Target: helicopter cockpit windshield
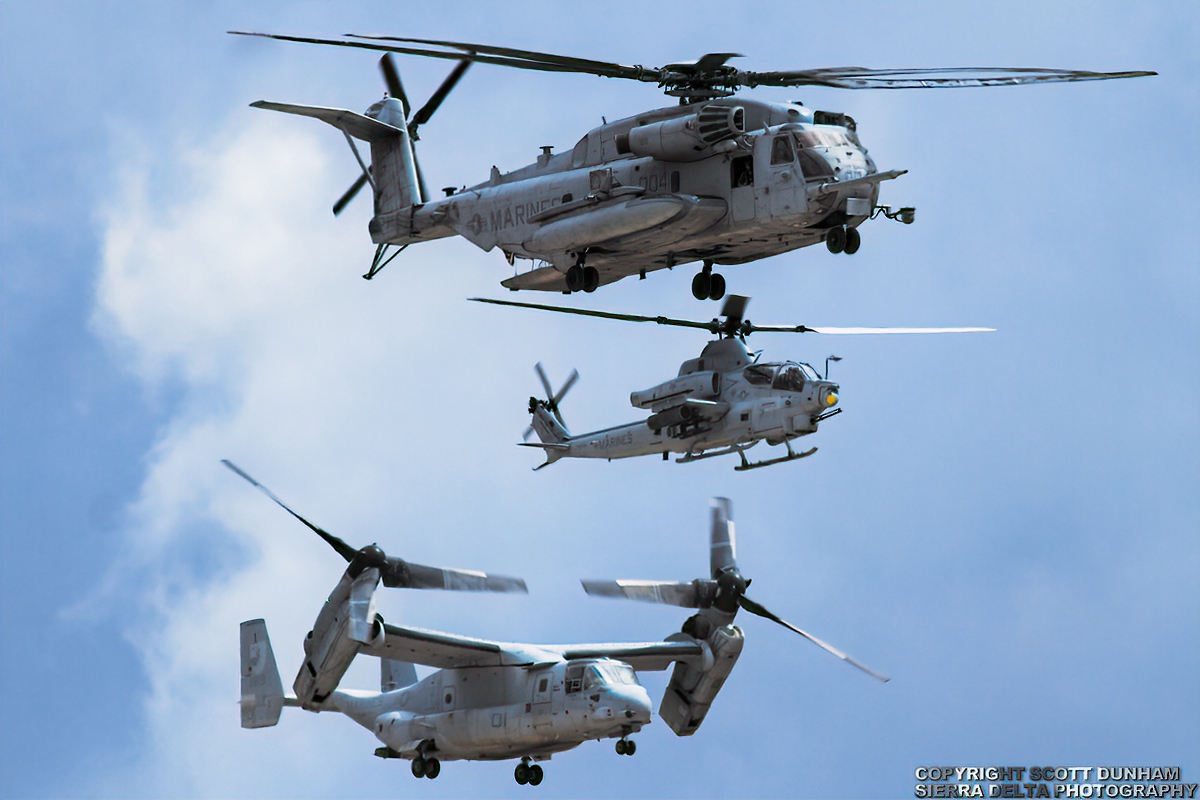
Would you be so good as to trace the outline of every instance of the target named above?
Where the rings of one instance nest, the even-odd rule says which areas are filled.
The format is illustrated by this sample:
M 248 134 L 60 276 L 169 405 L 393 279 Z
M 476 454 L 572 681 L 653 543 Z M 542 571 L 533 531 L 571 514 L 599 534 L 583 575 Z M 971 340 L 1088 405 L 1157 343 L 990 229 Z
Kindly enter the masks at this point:
M 583 668 L 582 689 L 586 691 L 608 685 L 640 685 L 635 672 L 629 665 L 617 662 L 602 661 L 592 663 Z M 568 684 L 572 675 L 568 674 Z
M 780 367 L 776 374 L 771 388 L 779 390 L 800 392 L 804 391 L 806 382 L 810 380 L 820 380 L 820 377 L 811 366 L 805 363 L 787 362 Z

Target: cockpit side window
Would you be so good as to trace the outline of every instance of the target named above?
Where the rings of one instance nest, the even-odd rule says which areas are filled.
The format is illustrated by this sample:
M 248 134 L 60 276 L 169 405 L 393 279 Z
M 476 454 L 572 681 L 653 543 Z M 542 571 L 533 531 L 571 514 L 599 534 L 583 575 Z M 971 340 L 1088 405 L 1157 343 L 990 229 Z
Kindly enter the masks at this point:
M 803 392 L 805 385 L 805 375 L 799 366 L 792 364 L 788 364 L 779 370 L 773 385 L 774 389 L 788 391 Z
M 566 670 L 564 683 L 566 693 L 570 694 L 581 691 L 583 684 L 583 679 L 584 665 L 570 665 Z
M 758 386 L 769 386 L 775 371 L 775 365 L 762 365 L 753 365 L 746 368 L 743 372 L 743 376 L 748 383 Z
M 593 664 L 587 667 L 584 673 L 583 688 L 586 691 L 604 684 L 604 678 L 597 666 Z
M 794 156 L 790 137 L 785 134 L 777 136 L 773 139 L 770 162 L 773 166 L 777 165 L 790 164 L 794 161 Z

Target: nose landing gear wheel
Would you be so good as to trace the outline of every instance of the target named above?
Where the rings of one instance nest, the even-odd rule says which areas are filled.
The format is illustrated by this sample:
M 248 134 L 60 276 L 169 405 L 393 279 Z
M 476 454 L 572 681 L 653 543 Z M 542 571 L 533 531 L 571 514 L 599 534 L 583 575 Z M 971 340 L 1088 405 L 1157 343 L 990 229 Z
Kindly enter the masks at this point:
M 615 749 L 618 754 L 623 755 L 632 756 L 636 751 L 636 744 L 633 740 L 621 739 L 615 743 Z
M 528 784 L 532 786 L 537 786 L 542 782 L 544 775 L 543 768 L 539 765 L 535 764 L 530 766 L 528 772 Z
M 825 243 L 829 252 L 836 254 L 842 252 L 846 249 L 847 241 L 847 228 L 840 226 L 829 229 L 826 235 Z
M 844 247 L 844 252 L 849 255 L 852 255 L 858 251 L 861 243 L 861 237 L 857 228 L 847 228 L 845 231 L 846 239 Z
M 424 769 L 425 777 L 431 780 L 437 778 L 440 773 L 440 761 L 436 758 L 430 758 L 425 760 Z
M 694 277 L 692 283 L 692 293 L 696 300 L 705 300 L 709 295 L 711 284 L 710 273 L 701 272 Z
M 598 287 L 600 278 L 597 269 L 593 267 L 584 267 L 582 270 L 582 288 L 585 293 L 593 293 Z
M 515 767 L 514 774 L 514 778 L 519 785 L 525 785 L 530 782 L 530 768 L 525 762 L 521 762 Z
M 418 756 L 411 761 L 411 768 L 413 776 L 419 779 L 425 776 L 426 772 L 426 763 L 424 758 Z

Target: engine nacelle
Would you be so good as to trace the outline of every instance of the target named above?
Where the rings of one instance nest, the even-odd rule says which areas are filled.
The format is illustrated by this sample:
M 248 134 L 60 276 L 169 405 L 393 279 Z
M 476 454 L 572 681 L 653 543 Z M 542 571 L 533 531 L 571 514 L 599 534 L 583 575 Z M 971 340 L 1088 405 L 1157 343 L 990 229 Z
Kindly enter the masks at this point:
M 709 650 L 700 662 L 677 662 L 659 708 L 659 716 L 679 736 L 692 735 L 702 723 L 711 705 L 735 665 L 744 645 L 743 633 L 733 624 L 714 628 L 703 642 Z M 686 634 L 677 634 L 667 639 L 694 639 Z
M 730 148 L 721 144 L 745 133 L 745 113 L 743 107 L 708 104 L 696 114 L 635 127 L 629 131 L 625 145 L 634 155 L 666 161 L 697 161 Z
M 662 410 L 686 397 L 706 399 L 718 396 L 721 390 L 721 373 L 708 371 L 692 373 L 667 381 L 647 390 L 632 392 L 630 396 L 631 404 L 638 408 L 650 408 L 656 411 Z M 651 427 L 664 427 L 658 424 Z

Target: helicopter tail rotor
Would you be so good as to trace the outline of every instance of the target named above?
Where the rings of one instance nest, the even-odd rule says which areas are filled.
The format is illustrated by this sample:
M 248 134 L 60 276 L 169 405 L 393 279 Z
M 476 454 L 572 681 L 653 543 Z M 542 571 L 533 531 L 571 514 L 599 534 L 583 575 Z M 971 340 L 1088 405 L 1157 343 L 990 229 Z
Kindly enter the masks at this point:
M 551 413 L 561 429 L 563 434 L 568 434 L 566 423 L 559 408 L 560 403 L 579 378 L 578 370 L 573 371 L 557 392 L 554 392 L 542 364 L 538 362 L 534 367 L 545 392 L 546 400 L 541 400 L 535 397 L 530 397 L 529 412 L 536 417 L 538 408 L 542 408 Z M 535 431 L 535 426 L 531 424 L 522 435 L 526 442 Z
M 416 153 L 415 143 L 419 138 L 418 131 L 432 116 L 461 79 L 472 63 L 472 59 L 465 55 L 425 104 L 414 113 L 391 53 L 385 53 L 381 58 L 379 64 L 388 95 L 400 101 L 404 115 L 416 178 L 418 202 L 428 202 L 430 197 Z M 374 173 L 371 168 L 367 168 L 335 203 L 332 209 L 335 216 L 339 215 L 369 181 L 368 172 Z

